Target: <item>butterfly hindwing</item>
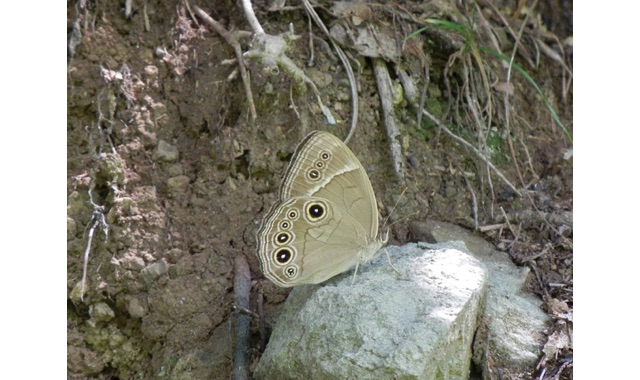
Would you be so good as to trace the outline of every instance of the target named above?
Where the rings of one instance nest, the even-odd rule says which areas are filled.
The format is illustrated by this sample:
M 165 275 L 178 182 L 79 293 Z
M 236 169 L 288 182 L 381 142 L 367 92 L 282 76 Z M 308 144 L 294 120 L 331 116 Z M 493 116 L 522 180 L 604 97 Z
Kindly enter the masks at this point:
M 275 206 L 268 215 L 258 232 L 259 252 L 263 272 L 265 276 L 278 285 L 285 287 L 308 283 L 319 283 L 344 271 L 359 262 L 368 245 L 366 230 L 348 214 L 340 210 L 339 206 L 328 200 L 315 197 L 295 197 Z

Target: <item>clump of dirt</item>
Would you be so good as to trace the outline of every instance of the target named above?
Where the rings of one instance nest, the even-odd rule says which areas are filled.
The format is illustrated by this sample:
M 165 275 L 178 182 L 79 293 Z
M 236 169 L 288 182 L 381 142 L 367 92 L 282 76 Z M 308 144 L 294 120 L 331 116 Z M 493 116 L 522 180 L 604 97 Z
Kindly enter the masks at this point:
M 316 30 L 311 36 L 303 9 L 270 10 L 265 2 L 253 2 L 257 15 L 270 35 L 294 32 L 286 54 L 312 79 L 338 123 L 329 126 L 313 92 L 283 71 L 265 70 L 261 60 L 246 60 L 258 118 L 253 121 L 233 49 L 197 17 L 186 3 L 147 2 L 126 12 L 116 3 L 78 1 L 68 4 L 68 231 L 68 377 L 159 378 L 228 378 L 231 369 L 233 318 L 233 261 L 238 254 L 246 256 L 253 276 L 252 306 L 262 302 L 268 326 L 289 292 L 263 280 L 255 250 L 255 233 L 262 216 L 274 202 L 281 175 L 298 141 L 310 131 L 319 128 L 346 137 L 351 115 L 351 91 L 344 69 L 323 34 Z M 554 321 L 538 371 L 571 379 L 572 347 L 560 343 L 572 330 L 572 184 L 571 124 L 564 133 L 539 98 L 544 96 L 565 123 L 572 121 L 571 50 L 562 39 L 572 34 L 560 18 L 545 25 L 519 8 L 512 12 L 513 25 L 505 26 L 496 7 L 469 9 L 438 3 L 384 2 L 334 15 L 329 4 L 318 11 L 328 25 L 338 25 L 349 34 L 363 25 L 378 34 L 357 36 L 356 40 L 381 44 L 397 95 L 393 103 L 406 170 L 404 183 L 399 183 L 390 157 L 373 65 L 371 45 L 342 46 L 355 61 L 360 105 L 359 124 L 349 145 L 368 171 L 384 217 L 391 214 L 393 244 L 407 242 L 409 221 L 429 218 L 444 220 L 484 232 L 497 247 L 510 253 L 516 263 L 532 267 L 531 290 L 540 295 Z M 516 61 L 537 80 L 540 94 L 520 74 L 504 81 L 504 62 L 486 53 L 486 46 L 510 53 L 514 47 L 511 32 L 524 25 L 528 34 L 518 42 Z M 203 9 L 230 30 L 249 29 L 240 9 L 230 4 Z M 426 17 L 468 26 L 474 37 L 444 28 L 430 28 L 410 39 L 403 39 L 426 24 Z M 418 114 L 405 95 L 408 87 L 401 74 L 406 73 L 417 86 L 416 102 L 445 124 Z M 509 186 L 476 152 L 458 139 L 464 139 L 490 160 L 514 187 Z M 565 54 L 533 59 L 533 45 Z M 263 339 L 255 326 L 253 356 L 257 359 Z M 310 41 L 314 41 L 313 67 L 309 67 Z M 491 33 L 501 38 L 487 46 Z

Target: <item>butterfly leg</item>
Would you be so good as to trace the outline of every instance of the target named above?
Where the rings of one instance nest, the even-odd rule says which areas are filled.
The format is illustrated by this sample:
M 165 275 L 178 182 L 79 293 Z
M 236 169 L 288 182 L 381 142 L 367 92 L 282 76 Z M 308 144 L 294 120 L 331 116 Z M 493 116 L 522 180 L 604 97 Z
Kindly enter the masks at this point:
M 383 248 L 384 251 L 388 260 L 388 262 L 389 264 L 399 277 L 401 274 L 397 269 L 392 263 L 390 256 L 387 250 Z
M 356 275 L 358 270 L 358 268 L 360 264 L 361 263 L 357 262 L 355 267 L 353 276 L 351 286 L 352 284 L 352 287 L 355 282 Z

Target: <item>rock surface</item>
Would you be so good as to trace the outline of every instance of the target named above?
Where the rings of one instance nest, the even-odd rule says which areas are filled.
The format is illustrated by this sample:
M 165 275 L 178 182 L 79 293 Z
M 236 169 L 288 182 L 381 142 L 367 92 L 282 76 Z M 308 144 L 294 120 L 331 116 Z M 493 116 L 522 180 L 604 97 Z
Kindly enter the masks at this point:
M 386 248 L 398 273 L 388 263 L 384 253 L 371 262 L 361 266 L 354 281 L 352 270 L 319 285 L 298 286 L 290 294 L 256 370 L 255 377 L 259 379 L 373 379 L 392 378 L 415 379 L 468 379 L 472 352 L 472 344 L 486 289 L 486 274 L 480 263 L 462 250 L 467 250 L 459 241 L 433 246 L 412 244 Z
M 542 300 L 523 291 L 529 271 L 528 267 L 519 267 L 514 264 L 507 253 L 498 251 L 484 239 L 459 226 L 444 222 L 429 221 L 412 224 L 411 231 L 415 238 L 435 243 L 453 240 L 463 241 L 472 255 L 481 262 L 487 270 L 489 283 L 484 312 L 474 344 L 474 361 L 481 370 L 485 379 L 497 377 L 496 371 L 498 367 L 503 375 L 510 373 L 515 374 L 531 373 L 542 354 L 541 350 L 545 336 L 543 332 L 549 325 L 550 318 L 540 307 Z

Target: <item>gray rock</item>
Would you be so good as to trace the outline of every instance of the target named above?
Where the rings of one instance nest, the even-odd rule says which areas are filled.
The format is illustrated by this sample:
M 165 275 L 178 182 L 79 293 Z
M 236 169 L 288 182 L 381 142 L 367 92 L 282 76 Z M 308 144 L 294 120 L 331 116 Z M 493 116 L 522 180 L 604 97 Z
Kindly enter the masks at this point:
M 424 251 L 435 246 L 426 243 L 412 244 L 402 247 L 388 247 L 394 264 L 403 276 L 399 279 L 387 263 L 384 255 L 362 266 L 352 285 L 352 271 L 334 278 L 321 285 L 298 287 L 291 292 L 255 373 L 256 378 L 307 378 L 311 379 L 350 378 L 467 379 L 469 374 L 470 359 L 473 343 L 473 359 L 485 379 L 496 378 L 496 373 L 528 375 L 540 358 L 544 334 L 550 319 L 540 308 L 541 299 L 522 291 L 530 270 L 515 265 L 506 253 L 495 250 L 492 245 L 472 232 L 451 224 L 440 222 L 429 222 L 411 230 L 415 237 L 442 243 L 436 246 L 448 250 Z M 486 279 L 477 262 L 461 252 L 471 253 L 486 269 Z
M 357 275 L 353 280 L 353 270 L 335 277 L 320 285 L 306 285 L 295 288 L 289 296 L 255 372 L 256 379 L 436 379 L 468 379 L 471 360 L 472 341 L 486 288 L 485 272 L 477 260 L 459 249 L 465 249 L 463 244 L 454 242 L 430 247 L 437 250 L 427 250 L 415 244 L 386 248 L 399 274 L 389 265 L 384 254 L 359 268 Z
M 414 223 L 411 227 L 413 235 L 422 239 L 438 242 L 453 240 L 464 241 L 471 254 L 487 268 L 489 284 L 485 310 L 474 345 L 474 361 L 482 370 L 484 379 L 494 378 L 497 367 L 504 373 L 524 374 L 531 371 L 541 356 L 541 351 L 545 336 L 544 331 L 549 326 L 550 318 L 540 307 L 541 299 L 522 291 L 529 272 L 529 268 L 516 266 L 505 252 L 496 251 L 492 245 L 472 232 L 455 225 L 443 222 L 430 221 L 425 223 Z

